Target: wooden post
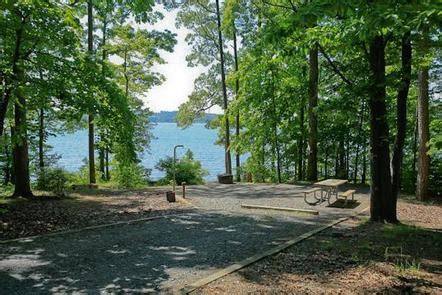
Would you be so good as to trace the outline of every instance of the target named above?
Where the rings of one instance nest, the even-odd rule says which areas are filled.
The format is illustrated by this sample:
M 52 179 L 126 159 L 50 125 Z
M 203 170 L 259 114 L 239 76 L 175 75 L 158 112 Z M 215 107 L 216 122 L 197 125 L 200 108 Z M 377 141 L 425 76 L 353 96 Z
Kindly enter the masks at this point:
M 186 184 L 186 182 L 182 182 L 182 197 L 185 198 Z

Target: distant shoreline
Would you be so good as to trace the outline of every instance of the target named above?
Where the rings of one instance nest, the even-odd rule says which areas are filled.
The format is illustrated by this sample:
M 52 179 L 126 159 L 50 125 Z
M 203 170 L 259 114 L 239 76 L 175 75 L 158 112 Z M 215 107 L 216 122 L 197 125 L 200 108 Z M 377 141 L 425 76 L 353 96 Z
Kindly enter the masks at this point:
M 176 123 L 176 117 L 178 112 L 176 111 L 161 111 L 159 112 L 153 113 L 150 117 L 150 122 L 153 123 Z M 206 114 L 202 117 L 197 119 L 194 123 L 206 123 L 211 121 L 216 118 L 219 114 L 208 113 L 204 113 Z

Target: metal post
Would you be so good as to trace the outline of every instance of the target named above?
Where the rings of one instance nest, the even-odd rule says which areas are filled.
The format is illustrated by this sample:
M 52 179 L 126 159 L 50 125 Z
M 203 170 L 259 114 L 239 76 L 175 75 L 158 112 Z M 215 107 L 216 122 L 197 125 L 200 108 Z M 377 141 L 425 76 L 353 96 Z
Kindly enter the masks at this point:
M 181 148 L 185 146 L 182 145 L 176 145 L 175 147 L 174 145 L 174 150 L 173 167 L 173 192 L 175 192 L 176 180 L 175 170 L 176 154 L 176 150 L 177 148 Z

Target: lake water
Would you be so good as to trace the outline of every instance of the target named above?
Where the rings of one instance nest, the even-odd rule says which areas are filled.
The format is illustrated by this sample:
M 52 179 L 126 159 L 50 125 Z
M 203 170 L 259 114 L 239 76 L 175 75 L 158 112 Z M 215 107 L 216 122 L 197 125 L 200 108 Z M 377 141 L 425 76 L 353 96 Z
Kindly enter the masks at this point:
M 194 124 L 186 129 L 181 129 L 174 123 L 159 123 L 153 128 L 152 132 L 155 137 L 151 143 L 149 152 L 146 152 L 141 158 L 144 167 L 152 169 L 151 179 L 156 180 L 163 176 L 162 172 L 158 171 L 154 167 L 159 160 L 168 156 L 173 156 L 173 147 L 178 144 L 182 144 L 186 148 L 177 148 L 177 156 L 179 157 L 183 155 L 188 148 L 194 153 L 194 158 L 201 161 L 202 165 L 209 173 L 205 180 L 215 180 L 217 175 L 224 172 L 224 147 L 214 144 L 217 138 L 217 131 L 212 129 L 207 129 L 204 124 Z M 84 164 L 83 159 L 88 157 L 88 151 L 87 130 L 82 130 L 71 134 L 67 134 L 49 138 L 48 142 L 53 148 L 53 152 L 62 156 L 58 164 L 69 171 L 76 171 Z

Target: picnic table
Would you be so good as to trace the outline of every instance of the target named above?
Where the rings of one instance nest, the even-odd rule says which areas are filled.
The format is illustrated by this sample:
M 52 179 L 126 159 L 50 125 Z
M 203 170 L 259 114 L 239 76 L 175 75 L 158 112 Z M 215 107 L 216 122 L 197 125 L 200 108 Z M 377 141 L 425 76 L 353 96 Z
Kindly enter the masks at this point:
M 327 179 L 322 181 L 314 183 L 315 188 L 309 190 L 304 192 L 304 198 L 307 203 L 310 204 L 307 200 L 307 196 L 309 193 L 313 193 L 315 198 L 318 202 L 323 202 L 327 200 L 330 205 L 330 200 L 333 195 L 337 198 L 338 198 L 339 186 L 340 186 L 348 182 L 347 180 L 339 179 Z M 319 197 L 315 196 L 317 191 L 320 191 L 320 195 Z
M 348 180 L 336 179 L 327 179 L 322 181 L 314 183 L 315 186 L 317 186 L 321 187 L 324 192 L 324 200 L 327 200 L 330 204 L 330 199 L 333 194 L 336 198 L 338 198 L 339 186 L 340 186 L 348 182 Z

